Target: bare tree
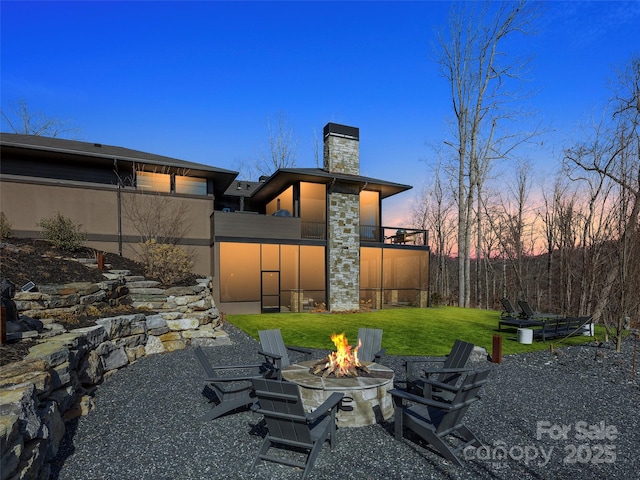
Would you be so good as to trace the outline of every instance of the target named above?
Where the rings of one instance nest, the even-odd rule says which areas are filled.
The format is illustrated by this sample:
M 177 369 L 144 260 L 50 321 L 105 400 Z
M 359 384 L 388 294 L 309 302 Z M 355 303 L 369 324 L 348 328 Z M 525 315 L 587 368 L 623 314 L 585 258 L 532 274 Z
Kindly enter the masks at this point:
M 607 206 L 613 207 L 617 215 L 615 226 L 615 247 L 606 271 L 602 271 L 605 278 L 592 314 L 595 320 L 608 316 L 615 333 L 619 351 L 626 318 L 640 313 L 640 301 L 636 293 L 640 283 L 637 272 L 640 255 L 638 244 L 640 208 L 640 56 L 635 55 L 618 73 L 613 92 L 611 121 L 607 126 L 599 125 L 591 139 L 565 150 L 565 165 L 572 171 L 581 170 L 612 182 L 618 190 L 617 198 Z
M 474 202 L 481 201 L 483 184 L 493 160 L 508 157 L 516 147 L 533 134 L 527 133 L 513 134 L 506 125 L 521 115 L 513 107 L 521 97 L 511 89 L 520 83 L 528 63 L 526 59 L 508 58 L 502 49 L 507 40 L 519 33 L 529 33 L 538 14 L 536 4 L 522 1 L 497 4 L 485 1 L 479 8 L 475 2 L 456 3 L 452 8 L 447 35 L 441 33 L 438 38 L 438 59 L 442 74 L 450 84 L 452 106 L 455 118 L 454 140 L 444 142 L 454 149 L 457 167 L 458 239 L 458 305 L 470 306 L 470 266 L 471 242 Z M 477 223 L 478 238 L 482 238 L 481 223 Z M 480 212 L 482 208 L 478 203 L 476 211 Z
M 256 162 L 255 167 L 256 171 L 261 175 L 269 176 L 277 170 L 281 168 L 290 168 L 295 166 L 297 150 L 297 142 L 294 137 L 293 130 L 289 125 L 286 116 L 283 112 L 278 112 L 277 122 L 274 126 L 268 117 L 267 119 L 268 151 L 261 154 L 261 158 Z
M 80 130 L 69 121 L 47 116 L 40 112 L 34 112 L 30 110 L 26 100 L 20 99 L 9 107 L 9 111 L 1 110 L 2 118 L 10 130 L 14 133 L 38 136 L 53 137 L 64 137 L 75 138 Z

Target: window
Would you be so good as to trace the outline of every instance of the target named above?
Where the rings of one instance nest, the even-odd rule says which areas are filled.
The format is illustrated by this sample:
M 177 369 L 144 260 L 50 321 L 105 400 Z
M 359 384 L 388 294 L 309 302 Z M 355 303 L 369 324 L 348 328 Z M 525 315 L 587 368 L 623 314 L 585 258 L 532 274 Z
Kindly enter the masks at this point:
M 296 216 L 293 205 L 293 186 L 290 186 L 273 200 L 266 205 L 266 214 L 271 215 L 275 214 L 279 210 L 287 210 L 292 216 Z
M 306 182 L 300 182 L 300 215 L 302 222 L 302 234 L 303 238 L 325 239 L 326 221 L 326 186 L 323 184 L 317 184 Z
M 361 240 L 368 241 L 377 241 L 381 240 L 378 238 L 380 225 L 379 221 L 380 217 L 379 211 L 380 201 L 379 192 L 363 190 L 360 194 L 360 230 Z
M 258 301 L 260 297 L 260 244 L 240 243 L 220 243 L 220 293 L 222 302 L 237 301 Z
M 138 189 L 143 190 L 157 192 L 165 192 L 169 193 L 171 190 L 171 178 L 169 174 L 153 173 L 152 172 L 136 171 L 136 184 Z
M 175 193 L 182 194 L 203 195 L 207 195 L 207 184 L 206 179 L 202 178 L 176 175 L 175 178 Z

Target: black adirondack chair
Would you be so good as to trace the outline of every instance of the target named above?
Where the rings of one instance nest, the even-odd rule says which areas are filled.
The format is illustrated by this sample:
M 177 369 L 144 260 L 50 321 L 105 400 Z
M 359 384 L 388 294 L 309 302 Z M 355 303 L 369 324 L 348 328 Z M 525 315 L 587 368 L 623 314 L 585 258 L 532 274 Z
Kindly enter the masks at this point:
M 413 359 L 405 359 L 407 390 L 411 392 L 419 394 L 427 398 L 431 398 L 435 396 L 441 399 L 451 397 L 450 393 L 432 382 L 426 380 L 434 380 L 441 384 L 454 385 L 460 378 L 462 374 L 473 369 L 465 367 L 475 346 L 473 344 L 457 339 L 454 344 L 449 354 L 445 357 L 432 357 L 425 360 Z M 430 366 L 417 366 L 424 363 L 433 364 Z M 440 366 L 433 365 L 439 363 Z
M 385 349 L 381 347 L 383 329 L 359 328 L 358 335 L 359 344 L 361 345 L 358 351 L 358 358 L 360 361 L 364 361 L 380 363 L 382 357 L 385 353 Z
M 280 329 L 273 329 L 271 330 L 259 330 L 259 335 L 261 346 L 259 353 L 264 356 L 266 360 L 272 367 L 274 371 L 274 377 L 281 381 L 281 370 L 291 364 L 288 351 L 289 350 L 309 355 L 311 354 L 311 350 L 302 347 L 286 346 L 283 340 Z
M 208 421 L 243 407 L 252 407 L 256 401 L 251 382 L 252 379 L 267 376 L 272 372 L 268 365 L 261 364 L 220 366 L 212 367 L 201 347 L 197 346 L 193 349 L 195 356 L 205 373 L 206 387 L 215 395 L 217 402 L 208 413 L 201 417 L 201 421 Z
M 479 399 L 478 393 L 487 380 L 490 370 L 468 373 L 458 387 L 450 387 L 453 398 L 451 402 L 442 402 L 396 389 L 390 390 L 394 403 L 394 433 L 397 440 L 402 441 L 404 428 L 410 429 L 418 435 L 429 444 L 442 456 L 459 466 L 463 465 L 457 454 L 469 446 L 479 447 L 483 445 L 470 429 L 463 424 L 464 417 L 470 405 Z M 450 443 L 446 437 L 457 437 L 457 444 Z
M 253 384 L 260 405 L 256 411 L 264 416 L 268 432 L 253 463 L 252 468 L 261 460 L 269 461 L 303 469 L 301 478 L 305 479 L 311 470 L 324 442 L 328 439 L 332 450 L 337 443 L 336 432 L 336 412 L 343 397 L 343 393 L 333 392 L 328 399 L 311 413 L 305 413 L 297 384 L 265 379 L 253 379 Z M 290 455 L 275 456 L 269 453 L 271 448 L 286 449 L 300 454 L 302 461 L 298 461 Z

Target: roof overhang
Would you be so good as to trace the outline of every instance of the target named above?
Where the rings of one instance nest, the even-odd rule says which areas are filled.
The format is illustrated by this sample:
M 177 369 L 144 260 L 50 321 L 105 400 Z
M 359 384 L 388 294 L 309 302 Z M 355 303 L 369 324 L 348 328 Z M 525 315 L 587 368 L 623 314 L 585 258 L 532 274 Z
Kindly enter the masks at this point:
M 379 191 L 381 199 L 412 189 L 412 186 L 395 183 L 369 177 L 331 172 L 322 169 L 314 168 L 302 168 L 298 169 L 280 169 L 267 179 L 256 190 L 252 196 L 253 201 L 265 202 L 276 196 L 290 185 L 299 181 L 303 181 L 330 185 L 337 182 L 350 185 L 357 186 L 360 190 Z
M 19 155 L 29 151 L 31 156 L 70 162 L 84 162 L 89 161 L 97 165 L 114 166 L 126 164 L 132 169 L 137 165 L 165 168 L 169 173 L 187 172 L 191 176 L 204 177 L 213 181 L 216 196 L 222 195 L 239 173 L 207 165 L 124 148 L 100 144 L 46 137 L 1 133 L 0 138 L 0 146 L 4 152 Z

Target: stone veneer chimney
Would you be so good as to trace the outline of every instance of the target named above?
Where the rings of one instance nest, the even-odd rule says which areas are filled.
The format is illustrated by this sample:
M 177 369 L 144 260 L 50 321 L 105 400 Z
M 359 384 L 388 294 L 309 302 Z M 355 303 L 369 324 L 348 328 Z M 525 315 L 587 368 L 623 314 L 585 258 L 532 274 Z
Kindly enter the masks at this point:
M 344 182 L 335 177 L 328 188 L 328 237 L 327 242 L 328 310 L 333 312 L 358 310 L 360 294 L 359 289 L 359 251 L 360 245 L 359 196 L 360 190 L 358 186 Z M 330 173 L 355 175 L 359 175 L 359 128 L 329 123 L 324 127 L 324 169 Z

